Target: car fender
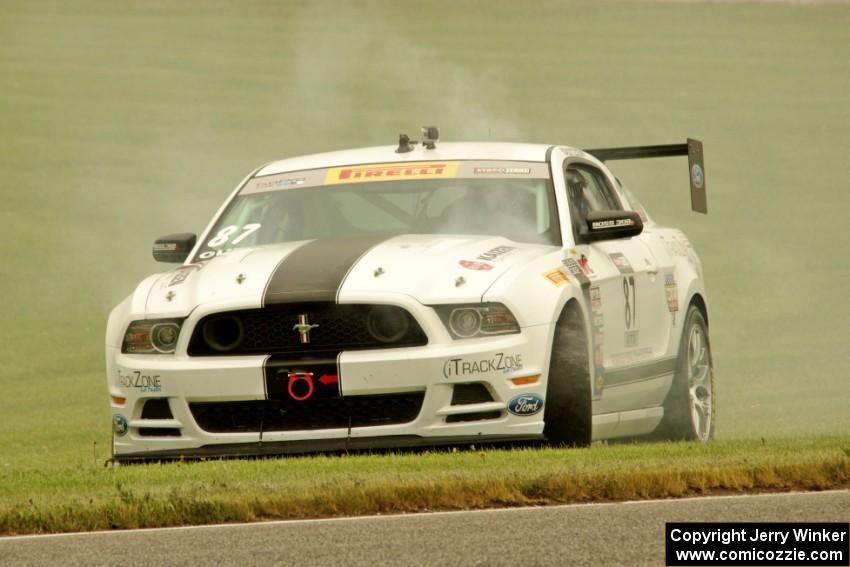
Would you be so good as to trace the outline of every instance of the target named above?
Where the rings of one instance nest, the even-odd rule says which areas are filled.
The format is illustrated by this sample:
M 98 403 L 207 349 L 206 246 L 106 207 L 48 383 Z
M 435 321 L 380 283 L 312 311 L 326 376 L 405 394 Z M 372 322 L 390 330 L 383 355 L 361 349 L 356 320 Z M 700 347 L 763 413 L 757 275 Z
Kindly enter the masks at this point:
M 482 297 L 482 302 L 496 302 L 505 304 L 515 316 L 521 327 L 541 325 L 550 325 L 557 321 L 562 309 L 570 299 L 577 298 L 585 308 L 580 285 L 574 276 L 570 275 L 562 262 L 565 253 L 560 250 L 540 257 L 520 266 L 516 266 L 506 272 L 487 289 Z
M 673 261 L 674 275 L 674 283 L 672 291 L 667 285 L 668 301 L 668 308 L 673 315 L 673 337 L 668 354 L 672 356 L 677 355 L 682 334 L 685 316 L 688 308 L 695 296 L 699 295 L 707 307 L 708 301 L 702 271 L 701 263 L 697 254 L 687 238 L 681 231 L 674 229 L 665 229 L 663 239 Z
M 482 298 L 485 302 L 490 301 L 503 303 L 514 313 L 521 327 L 547 326 L 543 360 L 539 361 L 540 367 L 545 369 L 544 384 L 548 377 L 549 362 L 557 323 L 563 310 L 570 301 L 576 301 L 580 307 L 586 330 L 592 327 L 589 319 L 590 307 L 578 279 L 569 272 L 563 263 L 564 251 L 558 251 L 537 259 L 519 268 L 506 273 L 489 288 Z M 588 333 L 588 357 L 592 356 L 590 337 Z M 591 367 L 591 381 L 593 372 Z

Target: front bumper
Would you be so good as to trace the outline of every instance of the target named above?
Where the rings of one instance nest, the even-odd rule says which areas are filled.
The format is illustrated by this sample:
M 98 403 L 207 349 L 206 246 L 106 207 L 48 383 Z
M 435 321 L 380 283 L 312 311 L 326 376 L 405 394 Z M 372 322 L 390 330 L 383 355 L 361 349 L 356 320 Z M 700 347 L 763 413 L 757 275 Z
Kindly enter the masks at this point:
M 421 347 L 342 352 L 338 361 L 341 396 L 373 396 L 420 392 L 424 394 L 418 415 L 410 422 L 383 425 L 278 431 L 211 432 L 200 427 L 191 410 L 191 404 L 241 402 L 267 399 L 264 371 L 266 356 L 224 357 L 190 357 L 184 354 L 166 356 L 122 354 L 118 348 L 107 347 L 107 370 L 113 417 L 126 424 L 124 434 L 114 435 L 113 452 L 117 460 L 216 456 L 280 454 L 311 451 L 399 447 L 540 438 L 543 428 L 543 411 L 517 415 L 507 410 L 511 400 L 526 393 L 545 398 L 551 331 L 549 324 L 523 328 L 520 334 L 456 341 L 437 341 Z M 489 391 L 492 401 L 451 405 L 455 384 L 481 383 Z M 143 409 L 149 400 L 164 400 L 171 416 L 143 416 Z M 517 385 L 510 379 L 539 376 L 536 382 Z M 477 414 L 486 415 L 487 419 L 464 420 Z

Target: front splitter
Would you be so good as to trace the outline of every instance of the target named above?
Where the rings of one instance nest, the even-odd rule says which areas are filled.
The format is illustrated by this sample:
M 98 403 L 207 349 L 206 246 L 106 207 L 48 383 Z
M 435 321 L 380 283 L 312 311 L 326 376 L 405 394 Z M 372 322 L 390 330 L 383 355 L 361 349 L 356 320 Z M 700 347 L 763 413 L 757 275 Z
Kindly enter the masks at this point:
M 318 453 L 360 452 L 374 450 L 455 446 L 473 444 L 477 445 L 537 441 L 544 441 L 546 437 L 542 435 L 425 437 L 414 435 L 324 439 L 208 445 L 190 449 L 179 449 L 122 454 L 113 456 L 111 463 L 125 463 L 159 461 L 192 460 L 215 458 L 261 457 L 293 454 Z

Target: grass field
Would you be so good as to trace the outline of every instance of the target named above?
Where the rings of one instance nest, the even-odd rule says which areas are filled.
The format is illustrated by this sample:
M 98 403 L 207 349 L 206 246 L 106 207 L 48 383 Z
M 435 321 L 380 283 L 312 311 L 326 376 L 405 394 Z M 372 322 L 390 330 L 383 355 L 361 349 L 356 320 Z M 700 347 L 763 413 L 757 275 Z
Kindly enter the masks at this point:
M 439 124 L 444 139 L 538 141 L 589 147 L 678 142 L 691 135 L 705 141 L 710 214 L 705 218 L 689 212 L 685 164 L 676 160 L 621 164 L 615 170 L 638 193 L 658 221 L 684 228 L 702 255 L 711 303 L 711 326 L 716 366 L 719 440 L 843 435 L 850 431 L 850 376 L 847 238 L 850 183 L 845 170 L 850 122 L 850 9 L 848 5 L 668 2 L 427 2 L 338 2 L 208 2 L 144 3 L 9 1 L 0 10 L 0 353 L 0 468 L 4 482 L 22 476 L 44 480 L 2 497 L 8 503 L 43 484 L 61 486 L 59 479 L 108 456 L 110 418 L 103 374 L 102 340 L 107 313 L 145 275 L 161 269 L 150 258 L 150 243 L 161 233 L 199 231 L 233 186 L 251 169 L 271 159 L 302 153 L 393 142 L 400 131 L 414 133 L 421 124 Z M 242 470 L 259 487 L 275 467 L 257 464 L 221 465 Z
M 0 535 L 165 526 L 212 523 L 354 515 L 688 496 L 750 491 L 817 490 L 850 487 L 850 447 L 850 436 L 788 441 L 722 441 L 704 446 L 677 444 L 595 446 L 587 449 L 526 448 L 510 450 L 475 450 L 405 454 L 321 456 L 255 461 L 215 461 L 189 464 L 149 465 L 109 469 L 97 466 L 69 468 L 61 475 L 37 472 L 0 473 Z

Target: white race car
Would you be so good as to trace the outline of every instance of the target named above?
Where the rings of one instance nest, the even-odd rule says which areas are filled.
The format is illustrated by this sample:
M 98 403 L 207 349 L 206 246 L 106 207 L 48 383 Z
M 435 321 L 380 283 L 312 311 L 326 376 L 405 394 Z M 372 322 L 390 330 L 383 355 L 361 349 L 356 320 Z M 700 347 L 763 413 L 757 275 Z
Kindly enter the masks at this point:
M 399 145 L 313 155 L 272 162 L 249 175 L 226 201 L 202 235 L 180 234 L 157 239 L 152 250 L 156 260 L 183 264 L 174 270 L 148 277 L 110 314 L 106 337 L 107 379 L 112 411 L 113 458 L 118 461 L 529 440 L 582 447 L 597 439 L 651 435 L 659 438 L 709 441 L 714 429 L 713 380 L 706 297 L 700 261 L 683 232 L 655 224 L 634 197 L 603 164 L 607 160 L 688 154 L 693 209 L 706 212 L 702 143 L 590 150 L 559 146 L 506 143 L 439 143 L 436 128 L 424 128 L 421 144 L 401 135 Z

